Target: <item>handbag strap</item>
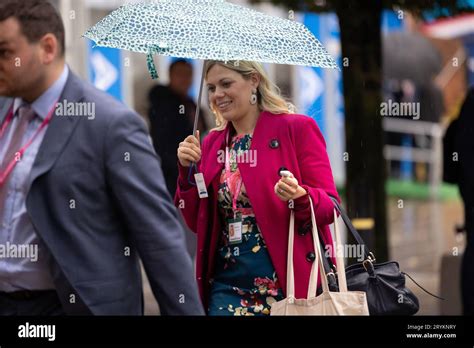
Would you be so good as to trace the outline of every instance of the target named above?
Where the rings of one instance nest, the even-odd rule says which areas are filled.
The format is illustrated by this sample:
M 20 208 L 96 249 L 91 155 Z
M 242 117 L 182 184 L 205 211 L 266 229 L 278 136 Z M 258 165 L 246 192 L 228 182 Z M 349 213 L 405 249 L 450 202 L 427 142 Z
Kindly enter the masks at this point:
M 339 246 L 341 246 L 341 240 L 338 220 L 337 216 L 336 209 L 334 209 L 334 225 L 335 243 L 336 263 L 338 272 L 339 288 L 339 292 L 348 292 L 346 277 L 344 261 L 342 256 L 340 252 Z
M 328 262 L 323 255 L 315 216 L 313 203 L 311 197 L 309 197 L 312 227 L 313 247 L 316 253 L 316 257 L 313 263 L 308 286 L 307 299 L 317 296 L 318 267 L 321 274 L 321 284 L 324 292 L 330 292 L 326 272 L 323 265 L 324 261 Z M 287 262 L 287 298 L 295 298 L 294 271 L 294 264 L 293 260 L 294 250 L 294 211 L 291 209 L 290 220 Z M 336 209 L 334 212 L 334 221 L 336 256 L 336 260 L 339 277 L 339 292 L 348 292 L 343 258 L 338 252 L 341 240 L 337 219 Z
M 315 251 L 316 255 L 313 265 L 309 280 L 307 298 L 316 297 L 317 293 L 318 269 L 318 265 L 321 276 L 321 284 L 324 292 L 329 292 L 329 287 L 327 277 L 323 265 L 323 257 L 321 253 L 321 245 L 319 237 L 312 199 L 308 196 L 309 198 L 311 215 L 312 227 L 312 233 L 313 247 Z
M 317 226 L 312 202 L 310 197 L 312 229 L 313 241 L 313 245 L 317 256 L 316 257 L 312 265 L 308 287 L 307 298 L 316 297 L 317 292 L 318 265 L 320 269 L 321 275 L 325 275 L 324 269 L 322 265 L 322 256 L 318 245 L 320 245 L 319 240 Z M 288 298 L 295 298 L 294 266 L 293 258 L 294 252 L 294 211 L 291 210 L 288 242 L 287 265 L 287 283 L 286 285 Z M 324 291 L 329 291 L 326 277 L 322 276 L 321 283 Z
M 350 219 L 345 211 L 334 196 L 329 195 L 334 204 L 335 208 L 339 213 L 344 223 L 356 240 L 362 247 L 365 259 L 366 260 L 370 259 L 371 261 L 375 261 L 375 258 L 372 252 L 368 251 L 368 249 L 365 244 L 362 238 L 353 225 Z M 330 258 L 326 257 L 323 257 L 323 266 L 327 275 L 334 274 L 332 270 L 333 270 L 333 264 Z M 336 284 L 335 278 L 329 278 L 330 284 Z M 321 242 L 321 247 L 324 256 L 324 251 L 325 247 L 324 242 Z
M 287 296 L 289 298 L 295 298 L 294 272 L 293 262 L 294 242 L 294 213 L 291 209 L 290 219 L 289 234 L 288 244 L 287 263 L 287 286 L 286 284 Z
M 336 208 L 340 214 L 346 226 L 356 240 L 358 244 L 362 246 L 362 248 L 364 255 L 364 259 L 369 259 L 370 257 L 373 261 L 374 260 L 373 253 L 369 252 L 367 247 L 364 241 L 358 232 L 353 225 L 349 217 L 346 212 L 339 203 L 335 197 L 329 195 L 330 198 L 333 202 Z
M 324 241 L 320 237 L 320 244 L 321 254 L 323 255 L 322 260 L 323 267 L 325 271 L 330 287 L 330 288 L 334 288 L 337 286 L 337 282 L 335 276 L 335 275 L 337 271 L 333 265 L 333 264 L 329 257 L 326 257 L 326 249 Z

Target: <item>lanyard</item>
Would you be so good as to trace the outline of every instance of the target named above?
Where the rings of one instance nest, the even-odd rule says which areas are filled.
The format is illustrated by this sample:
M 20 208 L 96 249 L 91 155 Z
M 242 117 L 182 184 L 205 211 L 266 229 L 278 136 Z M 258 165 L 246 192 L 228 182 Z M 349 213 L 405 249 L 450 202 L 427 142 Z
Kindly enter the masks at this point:
M 13 106 L 11 106 L 8 112 L 8 114 L 5 120 L 0 129 L 0 139 L 1 139 L 6 129 L 12 120 L 13 118 Z
M 243 180 L 242 181 L 242 177 L 237 184 L 237 187 L 235 192 L 232 198 L 232 205 L 234 213 L 235 214 L 237 210 L 237 200 L 241 190 Z M 226 175 L 229 175 L 230 171 L 230 158 L 228 141 L 229 135 L 229 131 L 226 136 L 226 156 L 225 163 Z M 227 185 L 230 189 L 229 180 L 228 182 L 229 177 L 227 177 L 226 180 Z
M 56 109 L 57 100 L 53 105 L 52 109 L 49 112 L 47 116 L 33 135 L 19 151 L 17 151 L 21 159 L 27 149 L 33 142 L 38 135 L 48 124 L 52 118 L 55 107 Z M 7 166 L 3 172 L 0 172 L 0 187 L 5 183 L 7 178 L 14 168 L 18 161 L 14 157 L 11 162 Z M 8 115 L 5 120 L 5 121 L 0 129 L 0 139 L 2 138 L 9 124 L 12 122 L 14 114 L 13 111 L 13 105 L 9 111 Z

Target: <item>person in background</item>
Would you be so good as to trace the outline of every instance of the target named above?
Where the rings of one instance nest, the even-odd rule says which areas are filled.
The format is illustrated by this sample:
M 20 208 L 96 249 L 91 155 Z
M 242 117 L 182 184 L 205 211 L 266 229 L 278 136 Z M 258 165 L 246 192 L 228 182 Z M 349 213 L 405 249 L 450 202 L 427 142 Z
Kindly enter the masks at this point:
M 471 87 L 468 91 L 467 95 L 463 104 L 458 118 L 452 121 L 445 134 L 443 142 L 444 150 L 444 165 L 443 180 L 458 185 L 464 203 L 466 242 L 466 247 L 464 251 L 461 269 L 461 284 L 463 311 L 464 315 L 474 315 L 474 163 L 473 159 L 474 147 L 474 87 Z
M 170 81 L 168 86 L 157 85 L 152 88 L 149 93 L 149 103 L 150 107 L 149 111 L 150 133 L 154 147 L 161 160 L 161 166 L 168 190 L 173 197 L 176 189 L 178 174 L 176 149 L 183 138 L 192 133 L 196 108 L 196 103 L 187 95 L 192 84 L 193 68 L 189 62 L 183 59 L 178 59 L 171 64 L 169 68 L 169 77 Z M 203 135 L 206 130 L 205 119 L 201 109 L 199 119 L 198 128 Z

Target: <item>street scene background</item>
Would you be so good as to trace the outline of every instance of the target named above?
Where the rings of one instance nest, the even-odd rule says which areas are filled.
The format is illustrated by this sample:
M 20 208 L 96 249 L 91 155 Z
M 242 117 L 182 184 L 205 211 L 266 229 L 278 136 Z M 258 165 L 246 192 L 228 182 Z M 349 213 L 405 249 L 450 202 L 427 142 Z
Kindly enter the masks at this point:
M 385 185 L 388 246 L 389 259 L 398 261 L 402 270 L 409 274 L 428 291 L 444 297 L 445 302 L 429 296 L 407 278 L 407 285 L 420 299 L 420 315 L 461 314 L 459 290 L 459 275 L 460 259 L 465 242 L 463 234 L 455 231 L 464 224 L 463 208 L 457 186 L 442 182 L 442 137 L 447 126 L 458 114 L 468 88 L 474 84 L 474 13 L 439 19 L 427 10 L 423 22 L 403 9 L 384 9 L 381 22 L 384 70 L 383 89 L 383 101 L 409 102 L 421 109 L 412 109 L 408 117 L 387 117 L 383 120 L 384 142 L 383 152 L 387 174 Z M 89 27 L 121 5 L 134 1 L 96 0 L 55 0 L 55 5 L 60 9 L 66 28 L 66 59 L 73 71 L 136 110 L 148 121 L 149 91 L 156 84 L 166 85 L 169 81 L 168 68 L 173 61 L 171 57 L 156 56 L 155 61 L 160 78 L 156 81 L 149 78 L 145 55 L 113 49 L 97 47 L 81 36 Z M 330 71 L 317 68 L 265 64 L 270 77 L 295 104 L 298 112 L 314 118 L 324 135 L 336 183 L 341 194 L 345 192 L 347 183 L 346 166 L 348 155 L 345 142 L 345 113 L 342 71 Z M 343 69 L 350 67 L 341 51 L 341 36 L 337 15 L 331 12 L 317 13 L 288 9 L 267 2 L 252 4 L 244 0 L 230 2 L 252 7 L 265 13 L 299 21 L 305 24 L 329 51 Z M 409 46 L 411 41 L 421 40 L 429 46 L 428 55 L 436 56 L 432 65 L 434 73 L 428 81 L 420 81 L 416 71 L 408 71 L 406 76 L 396 78 L 400 71 L 417 69 L 402 61 L 397 61 L 391 49 L 400 41 L 407 51 L 417 49 Z M 193 83 L 188 93 L 196 102 L 202 65 L 202 61 L 190 61 L 194 68 Z M 159 310 L 143 273 L 145 285 L 146 314 L 157 314 Z M 207 106 L 207 96 L 203 95 L 201 103 L 207 125 L 213 125 L 214 120 Z M 369 228 L 365 230 L 361 224 L 359 230 L 366 240 L 373 241 L 377 232 Z M 195 237 L 189 234 L 188 239 L 191 254 Z M 397 72 L 389 71 L 397 65 L 402 66 Z

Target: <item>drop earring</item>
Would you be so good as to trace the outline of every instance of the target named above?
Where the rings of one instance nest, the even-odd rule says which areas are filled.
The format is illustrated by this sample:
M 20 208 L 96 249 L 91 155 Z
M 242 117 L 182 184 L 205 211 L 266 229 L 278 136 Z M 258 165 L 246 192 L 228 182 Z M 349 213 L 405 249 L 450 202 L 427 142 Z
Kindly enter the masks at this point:
M 251 105 L 255 105 L 257 102 L 257 91 L 258 90 L 254 89 L 253 88 L 251 97 L 250 99 L 250 103 Z

